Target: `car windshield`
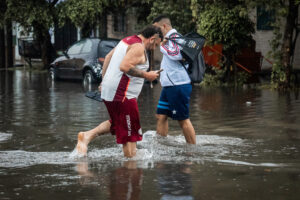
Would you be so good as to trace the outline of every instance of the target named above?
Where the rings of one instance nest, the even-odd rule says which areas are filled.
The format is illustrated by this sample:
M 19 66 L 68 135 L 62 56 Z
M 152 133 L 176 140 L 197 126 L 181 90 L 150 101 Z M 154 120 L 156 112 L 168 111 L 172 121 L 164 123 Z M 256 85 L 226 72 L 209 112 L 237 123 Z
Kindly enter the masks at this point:
M 92 50 L 92 41 L 90 40 L 86 40 L 86 42 L 85 42 L 83 47 L 81 53 L 90 53 Z
M 85 42 L 86 41 L 80 41 L 76 43 L 69 48 L 67 53 L 70 55 L 75 54 L 79 54 L 81 50 L 81 49 L 83 46 Z

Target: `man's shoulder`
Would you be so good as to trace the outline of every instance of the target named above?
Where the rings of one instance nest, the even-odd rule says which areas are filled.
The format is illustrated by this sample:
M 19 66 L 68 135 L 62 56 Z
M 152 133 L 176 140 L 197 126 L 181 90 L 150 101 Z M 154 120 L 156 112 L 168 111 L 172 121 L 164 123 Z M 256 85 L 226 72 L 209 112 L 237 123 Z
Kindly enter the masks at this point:
M 127 51 L 132 50 L 130 51 L 134 50 L 136 52 L 144 53 L 145 49 L 143 45 L 141 44 L 143 43 L 134 43 L 130 45 L 129 46 Z
M 179 37 L 183 37 L 182 36 L 180 33 L 176 32 L 175 32 L 171 34 L 170 34 L 169 38 L 175 38 L 175 39 Z
M 167 34 L 168 37 L 181 37 L 182 35 L 175 29 L 171 29 Z
M 123 39 L 122 41 L 127 44 L 130 45 L 132 45 L 136 43 L 140 43 L 141 45 L 142 41 L 141 38 L 140 38 L 136 35 L 131 35 L 133 36 L 129 36 Z

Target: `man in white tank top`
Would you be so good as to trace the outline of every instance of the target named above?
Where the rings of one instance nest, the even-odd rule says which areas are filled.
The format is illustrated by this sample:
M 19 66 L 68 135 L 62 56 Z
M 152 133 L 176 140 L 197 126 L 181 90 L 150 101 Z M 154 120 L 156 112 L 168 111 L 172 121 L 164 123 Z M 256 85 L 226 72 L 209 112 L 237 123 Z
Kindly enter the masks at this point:
M 158 47 L 163 39 L 162 33 L 159 27 L 151 25 L 143 30 L 140 34 L 127 37 L 120 41 L 118 45 L 105 57 L 102 73 L 102 82 L 99 87 L 101 91 L 101 98 L 103 99 L 109 113 L 111 119 L 103 122 L 94 129 L 84 132 L 78 133 L 78 142 L 76 148 L 79 156 L 86 155 L 88 143 L 96 137 L 110 132 L 116 136 L 117 143 L 123 145 L 123 152 L 125 157 L 132 157 L 136 155 L 136 142 L 142 140 L 142 132 L 139 119 L 139 114 L 137 104 L 137 98 L 141 91 L 145 78 L 150 81 L 155 80 L 160 74 L 156 71 L 146 71 L 149 67 L 149 62 L 147 57 L 146 50 L 153 50 Z

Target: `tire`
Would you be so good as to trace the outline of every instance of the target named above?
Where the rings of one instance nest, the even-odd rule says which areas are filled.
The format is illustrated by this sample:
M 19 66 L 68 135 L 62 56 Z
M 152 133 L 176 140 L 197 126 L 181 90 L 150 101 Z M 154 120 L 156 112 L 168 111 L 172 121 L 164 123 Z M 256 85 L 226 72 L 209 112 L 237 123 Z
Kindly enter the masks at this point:
M 90 84 L 95 83 L 95 79 L 93 74 L 91 70 L 87 70 L 84 72 L 83 79 L 83 84 L 86 85 L 92 85 Z
M 49 70 L 49 75 L 48 73 L 49 79 L 50 80 L 52 81 L 57 80 L 57 75 L 55 70 L 52 66 Z

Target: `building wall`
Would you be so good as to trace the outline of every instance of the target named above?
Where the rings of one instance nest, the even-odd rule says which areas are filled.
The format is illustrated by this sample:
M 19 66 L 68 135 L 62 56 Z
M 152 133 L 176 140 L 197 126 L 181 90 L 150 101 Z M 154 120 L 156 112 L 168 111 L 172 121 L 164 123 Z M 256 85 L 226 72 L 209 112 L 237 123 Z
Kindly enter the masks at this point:
M 118 32 L 114 31 L 114 19 L 112 15 L 108 15 L 107 18 L 107 37 L 112 38 L 122 39 L 123 38 L 127 36 L 129 36 L 137 33 L 139 31 L 135 29 L 135 24 L 136 26 L 137 22 L 136 18 L 132 15 L 127 15 L 125 18 L 125 32 Z
M 257 52 L 261 52 L 264 57 L 268 58 L 267 53 L 272 50 L 271 49 L 269 42 L 271 40 L 272 40 L 273 35 L 272 30 L 257 30 L 257 28 L 255 25 L 255 32 L 253 35 L 253 37 L 256 42 L 256 50 Z M 297 42 L 295 50 L 294 67 L 295 68 L 300 69 L 300 36 L 298 36 Z M 250 17 L 255 24 L 256 24 L 257 20 L 257 11 L 258 10 L 254 9 L 250 12 Z M 265 59 L 263 59 L 262 65 L 262 69 L 267 69 L 273 66 Z M 282 21 L 282 27 L 284 27 L 284 21 Z M 299 7 L 299 11 L 300 13 L 300 9 Z M 300 19 L 299 17 L 299 21 L 300 23 Z

